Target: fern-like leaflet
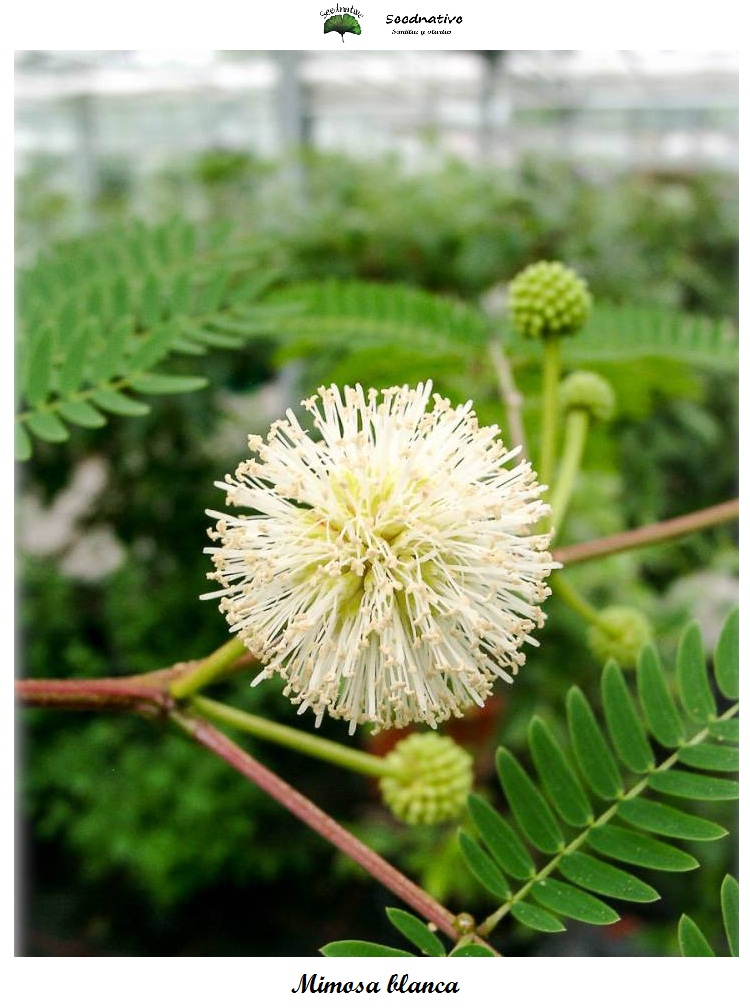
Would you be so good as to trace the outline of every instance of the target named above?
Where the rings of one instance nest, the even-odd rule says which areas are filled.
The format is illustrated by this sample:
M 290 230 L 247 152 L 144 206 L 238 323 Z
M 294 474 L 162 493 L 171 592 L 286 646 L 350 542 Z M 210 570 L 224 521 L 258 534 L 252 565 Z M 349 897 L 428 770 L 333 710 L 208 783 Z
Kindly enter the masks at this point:
M 201 236 L 189 222 L 176 219 L 152 228 L 138 222 L 60 244 L 20 275 L 18 283 L 17 388 L 21 402 L 16 421 L 16 455 L 25 460 L 33 451 L 30 434 L 44 441 L 59 442 L 69 438 L 69 424 L 92 429 L 106 425 L 108 414 L 139 416 L 150 409 L 138 396 L 189 392 L 207 384 L 202 375 L 165 374 L 157 370 L 172 353 L 200 355 L 213 348 L 236 348 L 263 331 L 272 313 L 254 303 L 274 278 L 270 274 L 253 271 L 252 249 L 220 228 Z
M 739 953 L 739 888 L 737 880 L 732 875 L 726 875 L 723 881 L 720 894 L 722 919 L 730 957 L 737 957 Z M 690 916 L 682 914 L 678 926 L 678 938 L 681 954 L 686 957 L 715 957 L 717 954 L 702 931 Z
M 680 872 L 698 868 L 699 860 L 672 841 L 710 841 L 726 835 L 724 826 L 678 807 L 673 798 L 704 802 L 736 799 L 738 792 L 738 644 L 739 616 L 737 610 L 726 620 L 714 654 L 712 683 L 697 623 L 690 624 L 681 635 L 676 662 L 676 691 L 665 676 L 655 650 L 649 646 L 640 654 L 634 691 L 615 662 L 606 663 L 601 678 L 601 718 L 576 685 L 569 690 L 566 704 L 569 745 L 562 745 L 541 717 L 533 718 L 527 731 L 533 776 L 511 752 L 500 746 L 495 757 L 499 781 L 510 812 L 504 816 L 479 794 L 470 795 L 467 805 L 471 829 L 458 830 L 463 860 L 482 887 L 501 904 L 475 931 L 483 939 L 508 915 L 529 928 L 544 932 L 563 931 L 565 918 L 601 925 L 615 922 L 619 916 L 608 900 L 647 902 L 660 898 L 656 889 L 639 877 L 638 869 Z M 691 922 L 680 925 L 691 948 L 697 947 L 696 926 Z M 327 955 L 350 955 L 344 943 L 333 943 L 322 950 Z M 731 911 L 732 901 L 729 889 L 724 901 Z

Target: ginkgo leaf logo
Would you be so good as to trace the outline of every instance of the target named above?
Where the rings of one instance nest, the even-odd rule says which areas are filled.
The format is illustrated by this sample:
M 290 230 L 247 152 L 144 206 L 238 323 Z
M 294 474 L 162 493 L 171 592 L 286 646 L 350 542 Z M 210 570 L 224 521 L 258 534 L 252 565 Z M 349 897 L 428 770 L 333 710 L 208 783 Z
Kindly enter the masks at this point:
M 339 33 L 343 43 L 345 33 L 361 34 L 361 28 L 357 19 L 349 14 L 340 14 L 328 18 L 324 23 L 324 33 L 335 31 Z

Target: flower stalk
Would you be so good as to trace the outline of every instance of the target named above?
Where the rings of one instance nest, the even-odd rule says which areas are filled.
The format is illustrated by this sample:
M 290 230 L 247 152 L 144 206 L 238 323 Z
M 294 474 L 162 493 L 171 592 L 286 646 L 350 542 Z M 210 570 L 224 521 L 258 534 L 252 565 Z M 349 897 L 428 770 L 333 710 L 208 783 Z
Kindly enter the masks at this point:
M 228 670 L 241 658 L 247 654 L 246 648 L 238 638 L 232 638 L 184 675 L 173 682 L 170 687 L 171 695 L 177 700 L 183 699 L 193 694 L 209 684 Z
M 590 423 L 590 415 L 587 410 L 575 409 L 569 411 L 566 418 L 563 452 L 550 501 L 551 509 L 551 522 L 556 536 L 560 534 L 580 467 Z
M 358 773 L 380 778 L 390 772 L 385 759 L 320 737 L 243 711 L 203 696 L 194 696 L 191 701 L 191 710 L 215 723 L 247 733 L 253 736 Z
M 542 380 L 542 422 L 539 473 L 539 480 L 542 485 L 549 486 L 554 473 L 555 461 L 558 409 L 558 394 L 561 366 L 561 338 L 556 336 L 548 336 L 543 341 Z
M 204 719 L 175 709 L 170 715 L 171 720 L 200 745 L 212 752 L 262 789 L 299 819 L 350 857 L 418 914 L 436 926 L 454 942 L 461 938 L 454 925 L 454 915 L 313 803 L 266 767 L 261 764 Z
M 591 604 L 587 602 L 564 575 L 558 573 L 553 576 L 551 583 L 553 594 L 563 600 L 567 605 L 581 616 L 587 623 L 600 628 L 603 632 L 608 632 L 608 626 L 599 613 Z

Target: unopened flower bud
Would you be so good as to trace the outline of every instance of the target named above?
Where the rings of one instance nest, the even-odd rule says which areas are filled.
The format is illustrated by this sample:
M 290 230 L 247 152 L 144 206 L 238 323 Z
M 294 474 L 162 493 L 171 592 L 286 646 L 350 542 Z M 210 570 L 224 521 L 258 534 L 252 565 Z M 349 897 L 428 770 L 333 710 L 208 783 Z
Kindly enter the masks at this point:
M 415 733 L 398 742 L 385 758 L 390 771 L 380 779 L 383 800 L 397 818 L 411 825 L 432 825 L 459 817 L 472 787 L 472 757 L 449 737 L 431 733 Z
M 576 409 L 588 411 L 592 419 L 603 421 L 611 419 L 615 408 L 615 396 L 611 384 L 597 373 L 582 370 L 569 373 L 561 384 L 559 390 L 560 407 L 563 413 Z
M 588 635 L 589 646 L 598 659 L 603 663 L 613 658 L 623 668 L 634 668 L 642 648 L 652 640 L 652 629 L 649 621 L 639 610 L 622 606 L 612 606 L 600 612 L 599 617 L 601 622 L 589 628 Z
M 514 328 L 524 336 L 541 338 L 573 334 L 582 328 L 590 312 L 592 301 L 586 281 L 573 270 L 559 262 L 540 261 L 525 268 L 511 282 L 509 288 L 509 304 L 511 320 Z

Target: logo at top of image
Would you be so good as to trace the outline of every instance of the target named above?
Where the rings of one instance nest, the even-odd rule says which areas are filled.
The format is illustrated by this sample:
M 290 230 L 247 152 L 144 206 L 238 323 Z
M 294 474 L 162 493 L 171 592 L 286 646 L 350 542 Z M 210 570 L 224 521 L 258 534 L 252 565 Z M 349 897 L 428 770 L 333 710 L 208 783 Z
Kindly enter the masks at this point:
M 341 42 L 345 41 L 345 34 L 350 33 L 356 35 L 361 35 L 361 28 L 355 14 L 361 17 L 361 13 L 353 7 L 341 7 L 337 4 L 336 8 L 321 12 L 326 18 L 323 29 L 324 33 L 335 32 L 339 33 L 341 37 Z

